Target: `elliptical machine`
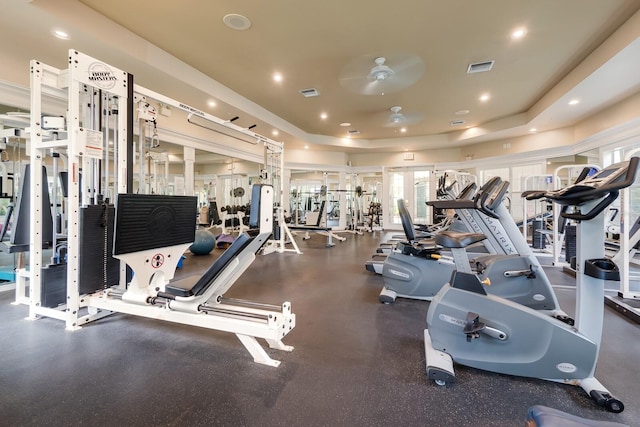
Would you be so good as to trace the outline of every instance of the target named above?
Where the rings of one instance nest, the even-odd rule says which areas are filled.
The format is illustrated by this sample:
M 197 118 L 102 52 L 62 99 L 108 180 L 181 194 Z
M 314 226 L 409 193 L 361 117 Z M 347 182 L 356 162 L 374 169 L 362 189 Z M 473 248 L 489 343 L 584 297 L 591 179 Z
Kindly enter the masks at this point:
M 604 280 L 614 280 L 618 270 L 614 263 L 604 257 L 604 219 L 606 208 L 617 198 L 619 190 L 629 186 L 635 181 L 639 159 L 635 157 L 628 161 L 615 164 L 580 182 L 556 191 L 542 192 L 526 192 L 523 196 L 533 199 L 545 198 L 559 204 L 577 207 L 575 212 L 561 214 L 566 218 L 578 221 L 577 236 L 576 322 L 574 327 L 532 309 L 494 295 L 487 294 L 477 277 L 473 274 L 456 272 L 452 276 L 451 282 L 443 287 L 430 304 L 425 332 L 426 371 L 429 378 L 442 385 L 455 379 L 453 362 L 472 367 L 505 374 L 544 379 L 582 387 L 596 403 L 615 413 L 623 412 L 624 404 L 612 395 L 594 376 L 602 334 L 604 311 Z M 464 246 L 461 236 L 437 237 L 443 245 L 449 243 Z

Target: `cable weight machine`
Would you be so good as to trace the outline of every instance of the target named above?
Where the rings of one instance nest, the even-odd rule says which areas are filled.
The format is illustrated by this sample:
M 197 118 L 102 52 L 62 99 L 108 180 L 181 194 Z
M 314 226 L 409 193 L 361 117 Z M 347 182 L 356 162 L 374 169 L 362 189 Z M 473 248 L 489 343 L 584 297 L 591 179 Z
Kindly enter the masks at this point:
M 192 201 L 195 208 L 196 197 L 182 195 L 184 202 L 177 203 L 175 196 L 132 194 L 134 176 L 133 107 L 134 91 L 154 94 L 134 85 L 132 75 L 74 50 L 69 50 L 69 69 L 62 70 L 31 60 L 31 133 L 29 152 L 31 158 L 30 203 L 29 223 L 31 227 L 30 266 L 23 271 L 16 286 L 16 302 L 29 304 L 29 319 L 49 317 L 64 321 L 67 330 L 75 330 L 87 323 L 117 312 L 234 333 L 257 363 L 278 367 L 280 362 L 271 358 L 256 339 L 263 338 L 272 349 L 290 351 L 294 349 L 281 341 L 296 325 L 289 301 L 275 305 L 228 299 L 223 295 L 249 266 L 273 230 L 273 189 L 269 186 L 253 186 L 257 210 L 251 212 L 251 219 L 259 228 L 259 236 L 243 236 L 248 243 L 224 258 L 225 264 L 215 262 L 207 272 L 218 271 L 212 278 L 201 276 L 203 293 L 193 296 L 170 295 L 164 292 L 171 282 L 180 256 L 194 239 L 196 215 L 187 214 L 179 244 L 170 247 L 165 243 L 173 232 L 170 210 L 159 198 L 167 198 L 181 206 Z M 44 214 L 49 207 L 39 202 L 48 191 L 44 166 L 51 152 L 66 153 L 68 167 L 67 192 L 67 255 L 57 263 L 45 265 L 42 239 Z M 111 204 L 111 196 L 146 196 L 157 209 L 142 216 L 139 230 L 146 230 L 150 218 L 160 242 L 155 246 L 148 246 L 149 239 L 138 240 L 145 246 L 144 251 L 131 251 L 113 256 L 118 238 L 130 242 L 130 233 L 117 232 L 116 213 L 122 211 Z M 67 102 L 67 117 L 56 125 L 55 136 L 43 124 L 42 100 L 45 96 L 53 96 Z M 56 299 L 48 299 L 53 282 L 63 285 L 55 288 Z M 152 98 L 167 104 L 167 98 L 157 94 Z M 171 100 L 190 113 L 195 109 Z M 133 270 L 134 280 L 127 273 L 127 265 Z M 167 304 L 156 304 L 161 300 Z

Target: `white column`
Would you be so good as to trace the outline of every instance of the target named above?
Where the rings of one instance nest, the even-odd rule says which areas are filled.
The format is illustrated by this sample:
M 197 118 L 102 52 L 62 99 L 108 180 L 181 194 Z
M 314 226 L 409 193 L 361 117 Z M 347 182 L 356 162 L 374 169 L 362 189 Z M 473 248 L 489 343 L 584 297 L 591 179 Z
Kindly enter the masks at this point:
M 195 153 L 195 149 L 190 147 L 184 147 L 184 170 L 185 188 L 185 195 L 194 196 L 194 183 L 195 177 L 194 171 Z

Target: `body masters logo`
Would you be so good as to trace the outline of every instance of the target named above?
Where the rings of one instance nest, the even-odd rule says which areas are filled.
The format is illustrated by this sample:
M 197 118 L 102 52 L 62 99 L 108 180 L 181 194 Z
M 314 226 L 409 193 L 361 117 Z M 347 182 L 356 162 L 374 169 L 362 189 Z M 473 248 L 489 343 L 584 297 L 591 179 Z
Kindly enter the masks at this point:
M 112 89 L 116 84 L 118 79 L 117 78 L 112 71 L 106 64 L 99 62 L 95 62 L 90 64 L 88 68 L 88 79 L 92 82 L 98 87 L 107 90 Z

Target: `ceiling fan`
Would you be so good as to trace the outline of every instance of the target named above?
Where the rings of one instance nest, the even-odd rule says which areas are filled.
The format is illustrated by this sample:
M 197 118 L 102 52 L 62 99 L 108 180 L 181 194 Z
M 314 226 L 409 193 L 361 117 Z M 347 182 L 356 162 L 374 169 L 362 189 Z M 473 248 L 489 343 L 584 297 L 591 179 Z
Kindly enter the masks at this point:
M 353 92 L 365 95 L 381 95 L 400 91 L 416 83 L 424 75 L 425 65 L 421 58 L 415 55 L 398 53 L 384 56 L 364 55 L 349 62 L 342 70 L 339 76 L 340 85 Z
M 419 123 L 423 119 L 424 115 L 419 113 L 405 114 L 400 112 L 403 108 L 399 106 L 394 106 L 390 108 L 391 114 L 387 116 L 387 120 L 384 126 L 387 127 L 405 126 Z

